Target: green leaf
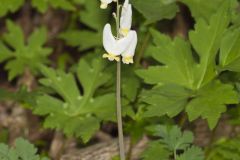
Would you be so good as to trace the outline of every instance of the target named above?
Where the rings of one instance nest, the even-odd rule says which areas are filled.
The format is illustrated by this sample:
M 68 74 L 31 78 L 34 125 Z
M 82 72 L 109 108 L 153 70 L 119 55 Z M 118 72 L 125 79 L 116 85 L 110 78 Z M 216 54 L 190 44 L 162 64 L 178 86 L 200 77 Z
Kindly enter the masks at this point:
M 15 150 L 8 148 L 8 146 L 4 144 L 1 143 L 0 146 L 0 159 L 3 160 L 17 160 L 18 158 Z
M 42 71 L 45 76 L 45 78 L 40 81 L 44 86 L 52 88 L 61 98 L 61 99 L 48 95 L 43 95 L 39 97 L 37 103 L 38 103 L 34 113 L 41 115 L 46 115 L 47 117 L 45 120 L 44 126 L 48 128 L 63 130 L 63 132 L 69 136 L 73 136 L 81 137 L 84 142 L 87 142 L 91 137 L 99 128 L 101 121 L 106 120 L 114 120 L 115 106 L 115 97 L 113 93 L 107 93 L 99 95 L 95 95 L 96 90 L 103 85 L 108 82 L 111 77 L 108 72 L 104 72 L 106 65 L 102 59 L 96 55 L 93 59 L 83 58 L 79 61 L 77 68 L 77 77 L 83 89 L 83 92 L 80 92 L 78 88 L 77 83 L 72 73 L 65 73 L 62 71 L 56 71 L 52 69 L 44 67 L 43 66 Z
M 199 88 L 204 85 L 208 83 L 216 76 L 215 67 L 215 59 L 220 46 L 221 40 L 225 31 L 229 24 L 230 20 L 229 11 L 228 13 L 229 5 L 229 1 L 227 1 L 223 3 L 223 4 L 219 9 L 217 13 L 212 16 L 209 24 L 202 19 L 198 20 L 195 26 L 195 30 L 190 32 L 189 35 L 191 43 L 200 58 L 200 63 L 195 70 L 195 76 L 198 80 L 195 88 Z
M 146 128 L 149 132 L 151 135 L 155 136 L 160 137 L 160 139 L 153 141 L 149 143 L 149 146 L 143 154 L 143 156 L 144 160 L 167 160 L 172 159 L 169 157 L 174 157 L 174 159 L 179 160 L 203 160 L 204 156 L 204 155 L 201 149 L 193 145 L 192 146 L 193 140 L 193 136 L 192 132 L 188 131 L 186 131 L 182 132 L 180 128 L 177 126 L 168 126 L 158 125 L 154 125 Z
M 16 11 L 23 5 L 24 1 L 25 0 L 1 0 L 0 11 L 0 17 L 5 16 L 7 13 L 12 12 L 12 13 Z
M 171 153 L 167 150 L 165 145 L 162 144 L 157 141 L 158 142 L 150 142 L 147 149 L 143 152 L 142 156 L 143 160 L 169 160 L 169 157 Z
M 152 31 L 152 34 L 154 38 L 154 42 L 156 45 L 155 49 L 153 54 L 152 54 L 155 59 L 162 64 L 165 64 L 162 66 L 152 66 L 150 67 L 146 70 L 139 70 L 136 72 L 140 77 L 144 79 L 146 83 L 155 84 L 161 83 L 165 84 L 167 83 L 171 83 L 183 86 L 192 89 L 194 80 L 193 73 L 194 61 L 192 56 L 191 49 L 189 43 L 178 37 L 176 38 L 172 41 L 168 36 L 161 34 L 160 33 L 156 31 Z
M 17 139 L 15 143 L 15 149 L 18 156 L 19 157 L 24 160 L 26 159 L 33 160 L 39 160 L 39 156 L 37 154 L 36 156 L 37 150 L 38 149 L 34 148 L 34 146 L 27 141 L 23 139 Z
M 96 47 L 101 47 L 102 45 L 102 38 L 100 32 L 96 32 L 85 30 L 81 31 L 77 30 L 69 30 L 60 34 L 60 38 L 64 39 L 68 45 L 75 47 L 79 47 L 78 48 L 80 51 Z
M 180 86 L 172 85 L 166 85 L 158 87 L 151 89 L 153 90 L 145 91 L 141 94 L 141 101 L 142 101 L 146 103 L 150 105 L 146 107 L 146 112 L 144 112 L 144 116 L 149 117 L 168 115 L 169 117 L 173 117 L 180 113 L 188 103 L 188 99 L 190 96 L 191 92 L 188 90 Z
M 46 30 L 45 28 L 41 28 L 34 31 L 27 41 L 27 43 L 25 43 L 24 36 L 20 27 L 10 21 L 7 21 L 7 27 L 9 32 L 4 34 L 2 43 L 1 41 L 0 44 L 0 62 L 8 61 L 7 62 L 5 66 L 5 69 L 9 71 L 9 77 L 8 75 L 9 80 L 11 80 L 17 76 L 23 74 L 25 70 L 25 69 L 29 69 L 33 74 L 35 74 L 39 72 L 39 65 L 45 64 L 49 62 L 47 58 L 50 53 L 51 53 L 51 49 L 49 48 L 44 48 L 43 46 L 47 39 L 47 35 Z M 12 49 L 8 48 L 9 45 Z
M 221 70 L 228 70 L 233 71 L 240 72 L 240 46 L 239 48 L 240 40 L 240 29 L 236 28 L 238 29 L 228 30 L 228 31 L 225 35 L 223 39 L 222 39 L 220 51 L 220 66 Z
M 142 13 L 145 18 L 147 19 L 147 23 L 150 23 L 164 19 L 171 19 L 175 16 L 179 9 L 175 2 L 177 1 L 175 0 L 149 0 L 145 1 L 141 0 L 131 0 L 131 2 L 136 9 L 141 13 Z
M 206 160 L 236 160 L 240 159 L 240 139 L 239 137 L 235 137 L 237 138 L 227 139 L 223 138 L 214 143 L 211 148 L 208 149 L 206 153 Z
M 110 9 L 104 10 L 100 9 L 99 4 L 100 6 L 100 2 L 95 0 L 89 0 L 84 2 L 84 9 L 83 9 L 79 12 L 80 22 L 91 28 L 87 30 L 85 26 L 85 28 L 80 30 L 73 28 L 75 29 L 70 29 L 60 34 L 60 38 L 64 39 L 68 45 L 75 47 L 77 47 L 81 51 L 98 47 L 102 47 L 102 30 L 104 26 L 108 21 L 108 18 L 110 13 Z
M 32 3 L 33 7 L 37 8 L 41 13 L 47 12 L 45 11 L 48 9 L 49 5 L 53 6 L 55 8 L 60 8 L 65 10 L 69 10 L 71 11 L 75 10 L 75 7 L 67 0 L 32 0 Z
M 214 128 L 218 121 L 222 113 L 226 111 L 226 104 L 237 104 L 238 102 L 238 96 L 232 85 L 226 84 L 224 84 L 218 81 L 215 81 L 207 85 L 200 90 L 198 92 L 196 96 L 197 97 L 190 101 L 186 108 L 186 111 L 188 114 L 190 121 L 194 120 L 200 116 L 205 119 L 207 119 L 209 125 L 211 129 Z
M 122 67 L 122 92 L 123 96 L 125 96 L 129 101 L 133 102 L 137 98 L 138 92 L 139 89 L 141 84 L 140 85 L 140 80 L 136 75 L 134 72 L 133 67 L 126 65 Z
M 168 126 L 158 125 L 154 125 L 152 126 L 147 127 L 147 130 L 153 134 L 151 135 L 157 136 L 163 138 L 159 140 L 159 141 L 167 146 L 170 151 L 185 150 L 193 141 L 193 134 L 189 131 L 185 131 L 182 133 L 180 128 L 177 126 Z
M 102 30 L 103 26 L 107 23 L 108 19 L 108 18 L 110 11 L 109 9 L 105 10 L 100 9 L 99 4 L 100 6 L 100 2 L 96 0 L 88 0 L 84 2 L 85 10 L 81 10 L 83 11 L 79 12 L 80 20 L 81 22 L 90 27 L 98 31 Z
M 188 148 L 184 153 L 179 156 L 177 156 L 176 160 L 204 160 L 204 154 L 202 150 L 198 147 L 193 146 L 189 148 Z
M 30 144 L 28 141 L 21 138 L 18 138 L 15 142 L 15 148 L 10 148 L 6 145 L 4 144 L 0 144 L 0 159 L 3 160 L 20 160 L 18 159 L 25 160 L 48 160 L 48 158 L 44 157 L 45 158 L 40 158 L 38 154 L 37 156 L 37 149 L 33 146 L 35 145 Z

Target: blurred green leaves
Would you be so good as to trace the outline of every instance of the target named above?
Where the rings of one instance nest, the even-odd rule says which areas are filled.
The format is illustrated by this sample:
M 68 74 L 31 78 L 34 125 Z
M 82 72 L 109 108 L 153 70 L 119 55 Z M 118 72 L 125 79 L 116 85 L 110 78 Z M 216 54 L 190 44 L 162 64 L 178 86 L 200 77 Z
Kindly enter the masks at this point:
M 102 31 L 103 27 L 107 22 L 110 15 L 110 11 L 109 9 L 105 10 L 100 9 L 99 6 L 99 1 L 91 0 L 89 0 L 84 2 L 84 9 L 78 13 L 80 22 L 88 27 L 84 29 L 72 28 L 60 34 L 60 38 L 64 39 L 68 45 L 75 47 L 77 47 L 80 51 L 94 48 L 103 46 L 102 45 Z
M 0 159 L 3 160 L 20 160 L 18 159 L 25 160 L 50 160 L 47 158 L 40 158 L 39 154 L 38 156 L 37 153 L 37 149 L 31 144 L 28 141 L 21 138 L 17 138 L 15 142 L 15 146 L 14 148 L 10 148 L 6 145 L 1 143 L 0 146 Z
M 131 0 L 132 3 L 135 8 L 141 13 L 142 13 L 147 20 L 147 23 L 150 23 L 164 19 L 171 19 L 175 16 L 178 11 L 179 10 L 177 5 L 175 2 L 175 0 L 149 0 L 145 1 L 141 0 Z
M 71 11 L 75 10 L 75 8 L 73 4 L 68 0 L 32 0 L 32 6 L 36 8 L 41 12 L 43 13 L 46 12 L 49 6 L 50 5 L 54 7 L 55 8 L 60 8 L 65 10 L 69 10 Z
M 0 17 L 5 16 L 6 14 L 10 12 L 14 12 L 16 11 L 23 5 L 24 1 L 25 0 L 1 0 L 0 11 Z
M 240 159 L 240 138 L 238 137 L 234 138 L 224 138 L 220 139 L 216 142 L 210 147 L 206 150 L 206 160 L 235 160 Z
M 45 48 L 44 45 L 46 43 L 47 37 L 47 32 L 45 28 L 36 29 L 26 41 L 25 40 L 24 34 L 19 26 L 10 21 L 7 21 L 7 24 L 8 32 L 4 34 L 2 39 L 0 42 L 0 63 L 7 61 L 6 66 L 5 64 L 5 69 L 8 70 L 8 79 L 11 80 L 20 75 L 23 74 L 26 69 L 30 70 L 33 74 L 34 74 L 38 73 L 39 69 L 39 65 L 45 64 L 49 62 L 47 58 L 49 54 L 53 51 L 49 48 Z

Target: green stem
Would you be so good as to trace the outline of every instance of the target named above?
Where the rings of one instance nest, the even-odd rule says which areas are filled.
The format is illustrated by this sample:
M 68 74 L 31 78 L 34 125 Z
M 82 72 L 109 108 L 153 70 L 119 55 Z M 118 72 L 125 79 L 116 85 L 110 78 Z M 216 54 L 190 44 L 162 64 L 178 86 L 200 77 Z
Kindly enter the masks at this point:
M 120 158 L 121 160 L 125 160 L 125 156 L 124 141 L 123 131 L 122 118 L 121 98 L 121 61 L 117 62 L 117 69 L 116 92 L 116 105 L 117 115 L 118 131 L 119 149 L 120 154 Z M 120 17 L 120 8 L 119 1 L 117 0 L 117 7 L 116 20 L 117 38 L 120 38 L 119 30 L 120 26 L 119 27 Z
M 176 150 L 174 150 L 174 160 L 176 160 L 177 156 Z
M 123 130 L 122 121 L 121 104 L 121 62 L 119 62 L 121 61 L 117 62 L 117 88 L 116 92 L 117 102 L 117 114 L 118 130 L 118 138 L 119 142 L 120 158 L 121 160 L 125 160 L 125 157 L 124 142 Z

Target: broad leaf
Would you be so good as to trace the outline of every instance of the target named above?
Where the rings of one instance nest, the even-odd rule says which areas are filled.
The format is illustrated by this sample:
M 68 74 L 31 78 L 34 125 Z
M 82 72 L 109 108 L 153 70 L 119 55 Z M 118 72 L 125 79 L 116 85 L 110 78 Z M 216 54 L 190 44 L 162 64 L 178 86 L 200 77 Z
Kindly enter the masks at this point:
M 227 70 L 240 72 L 240 46 L 239 48 L 240 40 L 240 29 L 236 28 L 238 29 L 229 30 L 225 35 L 222 41 L 220 51 L 220 69 L 223 70 Z
M 237 104 L 238 102 L 238 96 L 232 85 L 227 84 L 223 84 L 218 81 L 215 81 L 207 85 L 197 92 L 196 98 L 195 98 L 189 102 L 189 103 L 186 108 L 186 113 L 187 111 L 190 121 L 191 121 L 199 117 L 200 116 L 205 119 L 207 119 L 209 125 L 211 129 L 214 128 L 220 117 L 222 113 L 226 111 L 226 104 Z
M 141 94 L 141 100 L 146 103 L 150 105 L 145 108 L 147 109 L 145 113 L 144 112 L 144 116 L 149 117 L 168 115 L 169 117 L 173 117 L 180 113 L 188 103 L 188 98 L 190 97 L 191 93 L 190 91 L 182 87 L 174 85 L 166 85 L 158 87 L 151 89 L 153 90 L 145 91 Z

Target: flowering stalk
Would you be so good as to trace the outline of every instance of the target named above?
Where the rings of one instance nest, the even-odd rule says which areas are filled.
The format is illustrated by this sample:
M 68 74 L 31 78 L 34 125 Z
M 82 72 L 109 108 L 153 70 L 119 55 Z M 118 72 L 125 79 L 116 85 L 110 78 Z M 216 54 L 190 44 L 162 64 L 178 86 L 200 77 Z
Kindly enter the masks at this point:
M 118 130 L 119 144 L 120 158 L 121 160 L 125 160 L 124 141 L 122 122 L 122 118 L 121 97 L 121 61 L 126 64 L 134 63 L 133 62 L 133 56 L 134 56 L 137 43 L 137 35 L 136 31 L 132 30 L 131 31 L 132 19 L 132 7 L 130 3 L 129 5 L 129 0 L 125 0 L 125 1 L 121 9 L 121 5 L 119 5 L 119 0 L 100 0 L 101 2 L 101 8 L 105 9 L 110 3 L 115 2 L 116 2 L 117 6 L 117 11 L 113 14 L 116 21 L 116 27 L 117 33 L 116 37 L 114 37 L 111 30 L 111 26 L 110 24 L 106 24 L 103 31 L 103 45 L 107 53 L 103 54 L 103 58 L 106 58 L 111 61 L 117 61 L 116 85 L 116 106 L 117 114 Z M 120 8 L 121 10 L 121 17 L 120 16 Z
M 116 85 L 116 104 L 117 118 L 118 130 L 118 134 L 119 148 L 120 158 L 121 160 L 125 160 L 125 156 L 124 141 L 123 128 L 122 119 L 122 115 L 121 98 L 121 61 L 118 61 L 117 64 Z M 119 1 L 117 0 L 117 5 L 116 20 L 117 38 L 120 38 L 120 34 L 119 30 L 120 26 L 119 24 L 120 20 L 120 8 Z

